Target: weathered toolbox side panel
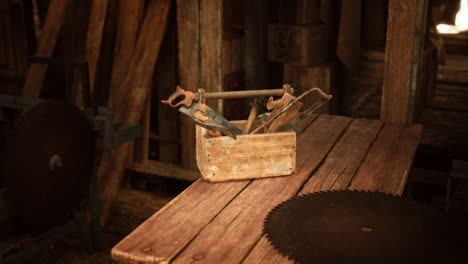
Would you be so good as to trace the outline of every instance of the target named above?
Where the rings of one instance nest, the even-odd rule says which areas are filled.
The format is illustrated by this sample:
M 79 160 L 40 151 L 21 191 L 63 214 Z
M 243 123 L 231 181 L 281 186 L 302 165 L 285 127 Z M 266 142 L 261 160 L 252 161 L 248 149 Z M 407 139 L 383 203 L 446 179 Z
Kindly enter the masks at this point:
M 277 176 L 290 175 L 295 171 L 296 163 L 296 132 L 287 132 L 249 135 L 239 135 L 236 140 L 226 136 L 220 137 L 208 138 L 204 137 L 207 129 L 197 126 L 197 163 L 204 179 L 211 181 L 217 181 L 236 180 Z

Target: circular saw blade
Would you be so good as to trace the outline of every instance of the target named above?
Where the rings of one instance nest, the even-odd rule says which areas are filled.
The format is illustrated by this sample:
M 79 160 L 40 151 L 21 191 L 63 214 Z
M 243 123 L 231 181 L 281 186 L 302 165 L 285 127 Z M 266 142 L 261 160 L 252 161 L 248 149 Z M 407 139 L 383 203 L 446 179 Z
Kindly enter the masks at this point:
M 88 190 L 90 177 L 94 163 L 95 145 L 95 135 L 90 120 L 78 107 L 61 101 L 46 101 L 35 106 L 29 110 L 18 124 L 8 145 L 4 168 L 5 185 L 8 189 L 8 200 L 13 216 L 17 218 L 23 226 L 32 229 L 44 229 L 63 222 L 80 204 Z
M 447 223 L 443 214 L 424 204 L 384 193 L 345 190 L 313 193 L 293 198 L 279 205 L 270 211 L 264 223 L 264 230 L 270 243 L 281 253 L 300 263 L 340 263 L 352 256 L 358 257 L 362 260 L 371 260 L 377 263 L 388 263 L 385 261 L 399 259 L 398 263 L 407 263 L 403 256 L 428 257 L 446 253 L 447 248 L 454 249 L 454 243 L 450 243 L 449 235 L 453 234 L 447 228 Z

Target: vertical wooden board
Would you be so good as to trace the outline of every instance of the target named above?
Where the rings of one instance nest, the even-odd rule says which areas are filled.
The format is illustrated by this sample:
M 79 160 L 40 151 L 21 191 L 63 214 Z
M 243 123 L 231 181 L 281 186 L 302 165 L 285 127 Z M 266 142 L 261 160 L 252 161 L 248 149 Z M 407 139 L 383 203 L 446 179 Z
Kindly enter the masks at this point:
M 38 42 L 37 49 L 35 53 L 36 56 L 49 57 L 53 55 L 64 21 L 65 14 L 71 0 L 51 0 L 43 27 L 41 36 Z M 25 81 L 22 93 L 23 96 L 34 97 L 38 97 L 39 95 L 45 79 L 48 67 L 47 65 L 34 63 L 30 64 L 25 77 Z
M 88 62 L 90 83 L 91 92 L 93 89 L 97 66 L 101 45 L 108 6 L 109 0 L 95 0 L 92 2 L 91 13 L 89 22 L 88 31 L 86 45 L 86 55 Z
M 6 45 L 6 41 L 0 41 L 0 65 L 2 68 L 7 66 L 8 64 L 8 56 L 7 58 L 8 50 Z M 8 37 L 7 33 L 5 29 L 5 16 L 2 14 L 0 14 L 0 38 L 6 40 Z
M 277 15 L 277 19 L 278 23 L 285 24 L 294 24 L 301 25 L 312 24 L 316 24 L 321 22 L 320 16 L 320 12 L 321 6 L 320 0 L 291 0 L 287 1 L 281 0 L 275 0 L 271 1 L 278 14 Z
M 200 0 L 200 22 L 201 64 L 200 82 L 202 87 L 208 92 L 218 92 L 223 91 L 222 83 L 223 71 L 222 57 L 223 31 L 223 0 Z M 222 100 L 213 101 L 208 103 L 213 110 L 221 114 L 222 114 L 223 106 Z
M 125 93 L 119 98 L 119 108 L 114 110 L 114 118 L 117 120 L 132 123 L 137 123 L 140 119 L 144 110 L 154 71 L 154 67 L 156 63 L 161 43 L 165 32 L 171 0 L 151 0 L 148 5 L 147 11 L 129 67 L 125 80 L 122 84 L 125 86 Z M 129 149 L 126 145 L 122 146 L 110 153 L 105 153 L 105 159 L 114 161 L 111 166 L 100 168 L 98 174 L 98 178 L 101 189 L 100 195 L 101 201 L 101 222 L 106 222 L 112 200 L 118 192 L 123 174 L 127 165 L 130 160 Z
M 168 263 L 191 242 L 194 237 L 228 204 L 251 182 L 249 181 L 239 181 L 224 183 L 212 183 L 199 179 L 162 209 L 156 213 L 113 248 L 111 253 L 114 260 L 120 261 L 124 263 L 131 263 L 135 262 L 144 263 Z
M 284 82 L 290 84 L 295 90 L 295 95 L 298 96 L 304 92 L 312 88 L 317 87 L 323 90 L 325 93 L 333 95 L 333 98 L 327 104 L 320 108 L 317 112 L 320 113 L 336 114 L 338 112 L 339 100 L 341 95 L 338 92 L 337 86 L 335 82 L 336 76 L 336 65 L 332 64 L 327 64 L 314 67 L 303 67 L 286 64 L 284 66 Z M 303 110 L 317 101 L 319 97 L 315 92 L 303 99 L 304 105 Z
M 181 114 L 174 108 L 168 107 L 168 105 L 163 104 L 159 101 L 168 97 L 174 90 L 177 84 L 177 34 L 166 34 L 166 35 L 161 48 L 161 54 L 158 60 L 155 71 L 155 80 L 154 88 L 157 95 L 152 101 L 155 105 L 155 109 L 157 113 L 158 133 L 161 139 L 168 139 L 171 141 L 160 141 L 158 150 L 159 154 L 159 160 L 172 163 L 177 163 L 180 161 L 179 148 L 179 118 Z M 168 27 L 168 32 L 176 32 L 177 28 L 176 21 L 176 10 L 174 9 L 170 12 Z
M 349 117 L 325 116 L 320 116 L 298 137 L 297 152 L 297 171 L 290 176 L 272 178 L 267 180 L 263 179 L 256 179 L 244 190 L 206 227 L 197 236 L 177 258 L 173 263 L 188 263 L 196 259 L 206 263 L 238 263 L 242 261 L 261 237 L 263 221 L 268 211 L 281 202 L 297 194 L 299 189 L 310 174 L 321 162 L 349 124 L 351 120 Z M 260 203 L 257 201 L 265 201 Z
M 352 98 L 353 88 L 352 80 L 358 73 L 357 68 L 359 64 L 360 53 L 361 19 L 361 0 L 341 0 L 341 10 L 336 53 L 344 68 L 343 85 L 343 99 L 345 107 L 353 104 L 348 101 Z M 351 109 L 345 109 L 348 113 Z
M 70 8 L 67 11 L 64 21 L 62 33 L 62 41 L 63 56 L 66 58 L 81 60 L 85 60 L 86 42 L 86 34 L 88 30 L 88 22 L 90 19 L 90 14 L 91 0 L 85 0 L 83 1 L 72 1 Z M 73 102 L 78 105 L 83 105 L 85 101 L 83 97 L 83 87 L 85 82 L 82 68 L 76 67 L 66 67 L 66 85 L 71 91 L 71 97 Z
M 108 105 L 109 92 L 111 89 L 112 68 L 114 56 L 115 39 L 117 28 L 117 17 L 119 0 L 108 0 L 105 15 L 105 22 L 102 31 L 96 32 L 96 34 L 101 33 L 101 40 L 97 51 L 92 55 L 97 57 L 92 59 L 92 63 L 96 63 L 94 71 L 94 80 L 89 79 L 94 83 L 91 90 L 93 99 L 95 105 Z M 96 47 L 89 47 L 88 52 Z
M 352 181 L 349 188 L 353 189 L 379 191 L 398 195 L 402 195 L 409 172 L 412 166 L 413 158 L 417 148 L 422 131 L 422 125 L 418 124 L 404 126 L 393 124 L 388 124 L 383 127 L 376 140 L 358 171 Z
M 346 189 L 364 159 L 382 126 L 381 122 L 377 120 L 373 120 L 355 119 L 350 125 L 324 161 L 320 168 L 309 180 L 304 186 L 300 193 L 302 194 L 319 191 L 323 191 L 333 189 Z
M 319 65 L 326 62 L 329 58 L 328 26 L 324 24 L 317 24 L 301 26 L 294 25 L 274 24 L 268 24 L 268 37 L 267 46 L 268 58 L 269 60 L 303 66 L 310 66 Z
M 362 0 L 362 47 L 367 48 L 385 47 L 386 35 L 388 0 Z
M 248 0 L 243 0 L 244 4 L 245 24 L 246 28 L 245 33 L 245 37 L 243 41 L 243 56 L 242 60 L 245 73 L 245 90 L 265 89 L 268 88 L 266 55 L 265 49 L 266 37 L 267 14 L 268 10 L 269 0 L 258 0 L 254 1 Z
M 177 25 L 178 47 L 178 73 L 180 86 L 187 90 L 196 91 L 200 86 L 201 63 L 200 52 L 200 8 L 199 1 L 187 0 L 177 0 L 176 4 L 177 10 Z M 195 126 L 190 118 L 185 116 L 180 116 L 181 159 L 181 162 L 184 167 L 191 169 L 196 169 L 195 152 Z
M 133 151 L 133 161 L 143 166 L 147 164 L 149 157 L 149 146 L 150 142 L 151 124 L 151 110 L 152 102 L 151 98 L 153 93 L 152 89 L 150 89 L 147 100 L 145 109 L 143 113 L 142 117 L 140 121 L 141 130 L 142 130 L 140 137 L 134 141 Z
M 381 114 L 381 119 L 385 122 L 394 123 L 412 123 L 415 104 L 421 88 L 417 82 L 420 71 L 424 48 L 424 44 L 426 29 L 426 21 L 428 0 L 389 0 L 389 8 L 385 65 Z
M 122 88 L 121 84 L 126 75 L 131 58 L 134 51 L 137 39 L 137 35 L 140 27 L 143 14 L 144 0 L 123 0 L 119 2 L 119 12 L 118 16 L 114 55 L 114 60 L 112 70 L 111 88 L 109 92 L 109 105 L 112 110 L 119 106 L 113 104 L 118 100 L 113 97 L 118 97 L 122 92 L 120 89 Z M 95 53 L 94 48 L 99 47 L 99 43 L 90 43 L 89 57 L 95 57 L 90 55 Z M 102 28 L 104 24 L 102 20 L 96 18 L 94 23 L 96 24 L 97 28 Z M 97 35 L 94 39 L 97 42 L 101 42 Z M 99 2 L 106 2 L 104 1 L 95 1 L 95 5 L 99 5 Z M 96 6 L 96 10 L 100 7 Z

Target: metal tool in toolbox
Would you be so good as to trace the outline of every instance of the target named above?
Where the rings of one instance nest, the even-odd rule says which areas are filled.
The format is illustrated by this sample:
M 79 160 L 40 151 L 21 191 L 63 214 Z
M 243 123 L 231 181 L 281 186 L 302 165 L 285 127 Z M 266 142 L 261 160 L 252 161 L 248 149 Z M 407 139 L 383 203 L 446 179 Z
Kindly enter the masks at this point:
M 311 112 L 330 100 L 332 96 L 328 95 L 318 88 L 313 88 L 305 92 L 297 98 L 293 95 L 295 90 L 289 85 L 285 84 L 282 89 L 258 90 L 235 91 L 221 92 L 207 92 L 203 89 L 199 89 L 197 93 L 186 91 L 178 86 L 175 92 L 169 96 L 167 100 L 162 100 L 162 103 L 167 104 L 173 107 L 180 107 L 179 111 L 187 115 L 199 125 L 208 129 L 212 135 L 220 136 L 221 133 L 235 139 L 237 135 L 246 134 L 253 134 L 257 133 L 263 129 L 267 132 L 273 132 L 288 124 L 300 115 L 299 112 L 302 106 L 301 99 L 309 94 L 313 92 L 318 92 L 320 96 L 320 100 L 305 112 Z M 259 101 L 255 102 L 253 106 L 245 129 L 242 131 L 206 105 L 206 99 L 227 99 L 257 97 L 265 97 L 270 96 L 267 107 L 272 112 L 265 122 L 250 132 L 250 129 L 258 113 Z M 274 100 L 272 96 L 281 96 L 280 99 Z
M 466 256 L 466 240 L 461 233 L 466 234 L 466 228 L 462 230 L 453 228 L 449 221 L 453 221 L 440 211 L 420 202 L 380 192 L 341 190 L 310 193 L 295 197 L 280 204 L 271 210 L 264 221 L 264 231 L 269 241 L 278 251 L 299 263 L 342 263 L 351 256 L 358 257 L 360 261 L 371 260 L 375 263 L 396 263 L 413 263 L 414 259 L 407 257 L 434 257 L 436 253 L 443 257 L 446 249 L 451 250 L 457 254 L 462 253 Z M 457 237 L 465 241 L 461 244 Z M 387 262 L 389 257 L 392 261 Z

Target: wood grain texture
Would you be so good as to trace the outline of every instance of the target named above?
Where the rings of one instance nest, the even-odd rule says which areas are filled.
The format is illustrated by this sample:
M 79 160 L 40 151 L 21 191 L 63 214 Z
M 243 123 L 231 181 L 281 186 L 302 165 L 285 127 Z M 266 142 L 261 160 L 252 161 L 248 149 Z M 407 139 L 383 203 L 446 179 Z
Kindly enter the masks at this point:
M 302 66 L 312 66 L 324 63 L 329 57 L 328 29 L 328 26 L 324 24 L 315 24 L 303 26 L 278 24 L 268 24 L 268 60 Z
M 336 53 L 343 66 L 344 77 L 342 94 L 345 107 L 351 105 L 350 100 L 354 90 L 352 79 L 357 73 L 357 69 L 360 59 L 360 55 L 361 37 L 356 37 L 361 35 L 361 0 L 342 0 L 341 3 L 337 45 Z M 351 109 L 343 109 L 347 112 Z
M 159 102 L 158 98 L 167 98 L 174 90 L 177 84 L 177 52 L 177 34 L 166 34 L 165 38 L 162 45 L 160 54 L 155 71 L 155 81 L 153 85 L 153 91 L 155 96 L 152 100 L 153 107 L 153 111 L 157 111 L 157 118 L 152 118 L 153 122 L 157 121 L 158 135 L 162 138 L 174 139 L 172 142 L 163 141 L 159 141 L 157 151 L 159 160 L 165 162 L 176 163 L 180 163 L 180 145 L 175 142 L 179 139 L 181 133 L 179 125 L 179 120 L 182 115 L 175 109 Z M 170 13 L 167 32 L 177 32 L 176 10 L 172 9 Z
M 115 103 L 118 101 L 118 97 L 122 94 L 122 86 L 121 84 L 126 75 L 135 47 L 137 41 L 138 33 L 143 15 L 143 9 L 144 5 L 143 0 L 123 0 L 119 2 L 119 9 L 114 56 L 114 60 L 112 70 L 111 88 L 109 96 L 109 106 L 112 110 L 118 107 Z M 101 27 L 101 22 L 97 24 Z M 102 1 L 94 1 L 97 2 L 104 2 Z
M 417 107 L 417 98 L 420 92 L 419 77 L 424 48 L 424 44 L 426 28 L 426 21 L 428 0 L 390 0 L 387 31 L 387 38 L 385 64 L 385 68 L 381 114 L 381 118 L 384 122 L 405 124 L 413 122 L 413 116 L 415 107 Z
M 126 92 L 119 99 L 118 108 L 114 110 L 114 118 L 117 120 L 130 123 L 138 123 L 144 110 L 153 75 L 154 69 L 163 37 L 165 32 L 170 5 L 171 0 L 153 0 L 149 2 L 146 14 L 129 67 L 125 80 L 121 85 L 126 87 L 121 90 Z M 111 161 L 99 167 L 98 178 L 101 189 L 100 196 L 102 208 L 101 211 L 101 222 L 106 222 L 111 202 L 118 191 L 125 168 L 129 161 L 129 154 L 128 143 L 112 152 L 105 153 L 103 158 L 104 162 Z
M 239 263 L 262 236 L 262 227 L 265 216 L 275 205 L 297 194 L 298 190 L 314 169 L 318 167 L 320 163 L 336 142 L 350 122 L 350 118 L 334 116 L 320 116 L 298 137 L 297 162 L 297 171 L 290 176 L 261 179 L 256 179 L 244 190 L 206 227 L 200 233 L 176 259 L 173 263 L 189 263 L 195 260 L 207 263 Z
M 103 41 L 103 37 L 104 28 L 106 21 L 106 17 L 108 10 L 108 4 L 109 0 L 93 0 L 92 3 L 91 11 L 87 34 L 86 47 L 86 56 L 88 63 L 89 70 L 90 88 L 93 92 L 94 87 L 99 58 L 101 51 L 101 45 Z
M 193 184 L 163 208 L 146 221 L 112 249 L 111 253 L 114 260 L 120 261 L 124 263 L 168 263 L 214 218 L 231 200 L 235 198 L 250 181 L 241 181 L 222 183 L 211 183 L 200 179 Z
M 422 125 L 418 124 L 405 126 L 393 124 L 386 124 L 382 129 L 360 168 L 353 179 L 349 188 L 353 189 L 379 191 L 398 195 L 402 195 L 407 179 L 419 141 L 422 131 Z
M 313 174 L 303 187 L 299 194 L 303 194 L 316 191 L 335 189 L 345 189 L 355 174 L 380 129 L 382 125 L 381 121 L 365 120 L 358 120 L 354 119 L 323 162 L 318 171 Z M 286 257 L 278 253 L 271 245 L 266 236 L 263 236 L 246 259 L 245 263 L 294 263 Z
M 197 148 L 201 148 L 201 152 L 197 150 L 197 159 L 203 178 L 210 181 L 217 181 L 236 180 L 276 176 L 289 175 L 296 169 L 296 132 L 287 132 L 247 135 L 239 135 L 236 140 L 226 136 L 211 138 L 205 138 L 206 129 L 197 125 Z
M 63 25 L 66 12 L 70 4 L 71 0 L 51 0 L 50 3 L 45 21 L 42 30 L 41 36 L 37 44 L 37 49 L 34 56 L 43 57 L 51 57 L 54 51 Z M 35 97 L 39 96 L 45 79 L 48 68 L 48 65 L 44 64 L 38 64 L 34 63 L 29 65 L 25 78 L 24 85 L 21 96 Z
M 200 42 L 201 54 L 200 59 L 201 63 L 200 82 L 201 88 L 204 88 L 206 92 L 218 92 L 223 91 L 223 75 L 222 71 L 223 67 L 222 59 L 223 19 L 223 0 L 200 0 Z M 222 100 L 214 100 L 206 103 L 215 111 L 222 114 L 223 106 Z
M 377 120 L 371 120 L 357 119 L 352 122 L 343 135 L 334 147 L 318 170 L 303 187 L 301 194 L 319 191 L 346 189 L 360 166 L 380 130 L 382 123 Z
M 200 49 L 200 10 L 199 1 L 187 0 L 177 0 L 176 4 L 177 10 L 177 23 L 178 45 L 178 74 L 180 86 L 186 90 L 195 91 L 200 87 L 200 70 L 201 66 Z M 181 162 L 184 167 L 191 169 L 197 169 L 195 154 L 195 126 L 193 122 L 189 117 L 181 116 L 180 125 L 181 149 Z

